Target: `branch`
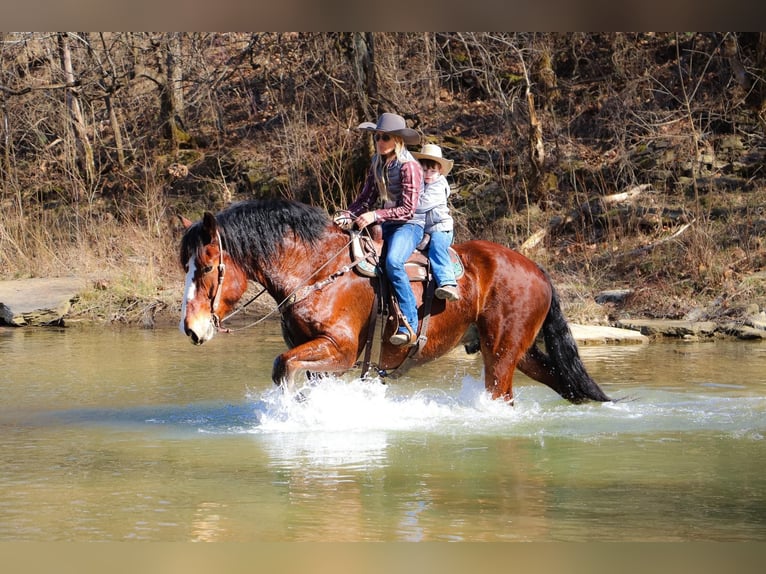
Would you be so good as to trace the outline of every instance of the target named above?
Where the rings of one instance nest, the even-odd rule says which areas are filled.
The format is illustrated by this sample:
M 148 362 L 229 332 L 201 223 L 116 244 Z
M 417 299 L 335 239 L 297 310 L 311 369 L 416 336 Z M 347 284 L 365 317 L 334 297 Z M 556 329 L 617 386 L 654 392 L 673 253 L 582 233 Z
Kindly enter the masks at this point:
M 160 87 L 166 86 L 165 78 L 160 74 L 152 70 L 145 66 L 141 65 L 137 65 L 135 69 L 135 77 L 144 77 L 154 82 Z
M 0 90 L 10 95 L 16 96 L 25 94 L 30 92 L 33 89 L 30 87 L 26 87 L 21 90 L 14 90 L 3 85 L 0 85 Z
M 16 90 L 0 84 L 0 91 L 1 91 L 14 96 L 23 95 L 32 91 L 59 89 L 65 89 L 78 87 L 82 84 L 80 80 L 75 80 L 77 81 L 67 83 L 57 84 L 52 84 L 32 87 L 28 86 L 20 90 Z
M 676 238 L 688 229 L 694 222 L 694 220 L 681 226 L 679 229 L 669 236 L 665 237 L 647 245 L 635 249 L 628 252 L 622 253 L 616 255 L 617 258 L 629 257 L 633 257 L 637 255 L 641 255 L 653 250 L 658 246 Z

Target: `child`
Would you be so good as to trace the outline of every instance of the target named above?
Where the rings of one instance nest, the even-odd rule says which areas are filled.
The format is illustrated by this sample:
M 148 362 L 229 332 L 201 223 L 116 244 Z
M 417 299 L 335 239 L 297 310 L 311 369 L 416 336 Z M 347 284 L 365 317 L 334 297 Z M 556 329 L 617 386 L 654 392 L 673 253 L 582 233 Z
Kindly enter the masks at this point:
M 425 215 L 425 226 L 424 233 L 430 234 L 428 253 L 432 269 L 437 285 L 435 292 L 437 298 L 456 302 L 460 297 L 452 263 L 448 251 L 453 239 L 453 219 L 450 214 L 447 199 L 451 191 L 446 176 L 453 167 L 454 161 L 443 158 L 441 148 L 433 144 L 424 144 L 420 153 L 413 152 L 413 156 L 419 160 L 423 169 L 425 186 L 416 213 Z

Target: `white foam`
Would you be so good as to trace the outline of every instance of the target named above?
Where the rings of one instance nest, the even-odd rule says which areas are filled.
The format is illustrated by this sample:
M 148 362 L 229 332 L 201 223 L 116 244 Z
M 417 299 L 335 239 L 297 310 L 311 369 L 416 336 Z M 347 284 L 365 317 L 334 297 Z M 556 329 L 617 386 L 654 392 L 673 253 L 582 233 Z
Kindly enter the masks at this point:
M 501 434 L 507 436 L 561 436 L 591 440 L 595 436 L 662 431 L 693 431 L 708 430 L 734 432 L 765 427 L 766 397 L 731 398 L 642 389 L 623 402 L 570 404 L 542 385 L 521 386 L 515 389 L 515 406 L 490 398 L 481 381 L 466 375 L 457 387 L 449 389 L 425 386 L 419 389 L 383 384 L 378 380 L 347 380 L 329 376 L 301 390 L 306 398 L 300 402 L 275 387 L 248 396 L 254 404 L 255 424 L 243 432 L 266 434 L 352 433 L 358 437 L 362 433 L 397 431 L 422 433 Z
M 348 381 L 333 377 L 325 377 L 319 382 L 303 389 L 305 400 L 300 403 L 277 388 L 270 389 L 255 398 L 258 424 L 254 432 L 377 431 L 399 430 L 410 431 L 425 431 L 454 426 L 464 427 L 485 419 L 485 422 L 496 421 L 498 417 L 511 420 L 519 417 L 519 411 L 500 401 L 492 401 L 480 382 L 466 376 L 458 393 L 452 394 L 443 390 L 425 388 L 410 395 L 397 395 L 395 385 L 386 385 L 377 380 L 356 380 Z

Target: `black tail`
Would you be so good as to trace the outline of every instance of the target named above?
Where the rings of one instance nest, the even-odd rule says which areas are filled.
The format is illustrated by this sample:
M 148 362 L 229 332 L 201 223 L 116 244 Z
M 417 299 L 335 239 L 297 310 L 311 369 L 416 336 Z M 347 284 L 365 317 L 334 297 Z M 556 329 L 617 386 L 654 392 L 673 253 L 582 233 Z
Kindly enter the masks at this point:
M 551 283 L 552 293 L 551 305 L 543 325 L 542 330 L 549 363 L 559 380 L 557 392 L 563 397 L 574 403 L 580 403 L 590 400 L 603 402 L 611 400 L 601 389 L 587 372 L 578 352 L 577 345 L 561 309 L 558 294 Z

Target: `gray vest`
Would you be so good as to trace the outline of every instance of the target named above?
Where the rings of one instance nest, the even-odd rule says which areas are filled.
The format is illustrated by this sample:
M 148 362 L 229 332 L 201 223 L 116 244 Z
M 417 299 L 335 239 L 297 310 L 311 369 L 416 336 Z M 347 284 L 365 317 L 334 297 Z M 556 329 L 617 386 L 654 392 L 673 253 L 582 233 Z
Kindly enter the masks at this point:
M 402 163 L 397 156 L 388 166 L 383 168 L 383 181 L 386 186 L 389 198 L 386 202 L 381 198 L 379 201 L 380 208 L 388 209 L 394 207 L 399 203 L 402 192 L 402 184 L 401 171 Z M 422 226 L 425 224 L 425 214 L 415 212 L 410 222 L 418 224 Z M 403 153 L 410 158 L 410 161 L 415 161 L 407 150 Z M 425 186 L 421 184 L 420 194 L 422 194 Z

